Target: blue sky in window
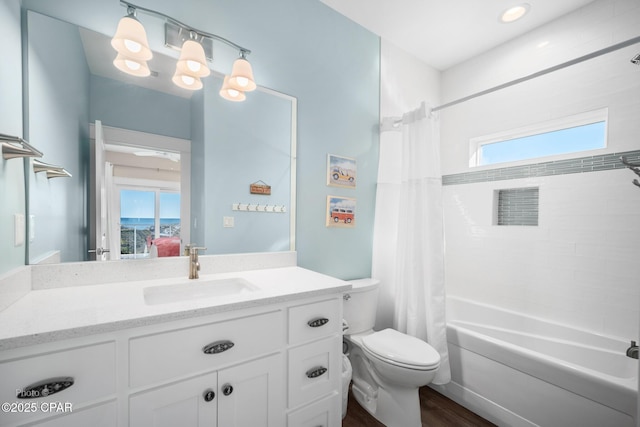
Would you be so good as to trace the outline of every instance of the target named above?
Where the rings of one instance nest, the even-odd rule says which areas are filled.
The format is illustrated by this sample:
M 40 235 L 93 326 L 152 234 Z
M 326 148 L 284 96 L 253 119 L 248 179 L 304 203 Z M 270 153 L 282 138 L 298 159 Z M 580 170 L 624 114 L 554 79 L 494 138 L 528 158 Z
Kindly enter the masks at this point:
M 180 218 L 180 193 L 160 193 L 160 218 Z
M 606 125 L 604 121 L 576 127 L 504 141 L 488 144 L 482 146 L 481 165 L 485 165 L 534 158 L 590 150 L 605 147 L 605 137 Z
M 121 218 L 154 218 L 155 214 L 155 192 L 151 191 L 129 190 L 121 190 Z M 160 218 L 180 218 L 180 193 L 160 193 Z

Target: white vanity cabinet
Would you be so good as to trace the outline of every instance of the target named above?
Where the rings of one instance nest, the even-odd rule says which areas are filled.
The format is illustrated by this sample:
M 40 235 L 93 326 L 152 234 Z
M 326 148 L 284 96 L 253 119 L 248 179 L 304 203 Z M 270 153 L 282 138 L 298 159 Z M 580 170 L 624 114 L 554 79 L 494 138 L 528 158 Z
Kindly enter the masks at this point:
M 289 307 L 288 368 L 288 408 L 287 423 L 288 427 L 332 427 L 341 425 L 341 376 L 342 336 L 342 297 L 333 297 L 328 299 L 311 301 Z
M 284 422 L 282 395 L 283 382 L 282 375 L 282 355 L 277 354 L 201 376 L 135 395 L 130 398 L 129 426 L 154 427 L 226 426 L 233 427 L 253 426 L 258 427 L 280 427 Z
M 40 420 L 34 425 L 52 427 L 56 426 L 75 427 L 84 427 L 90 419 L 92 426 L 112 426 L 117 417 L 116 398 L 116 345 L 113 340 L 82 345 L 78 343 L 70 347 L 50 346 L 40 346 L 36 349 L 1 353 L 0 364 L 0 401 L 3 405 L 0 420 L 0 426 L 13 426 L 22 425 L 27 421 Z
M 283 309 L 222 321 L 210 322 L 200 325 L 134 337 L 129 342 L 130 387 L 137 388 L 155 386 L 149 390 L 132 394 L 129 399 L 129 426 L 134 427 L 165 427 L 176 426 L 281 427 L 284 423 L 284 402 L 282 398 L 285 388 L 282 350 L 284 345 Z
M 325 293 L 314 297 L 294 298 L 191 317 L 185 314 L 181 318 L 74 338 L 0 351 L 0 402 L 16 403 L 31 402 L 38 405 L 54 402 L 71 404 L 72 411 L 0 412 L 0 427 L 36 426 L 45 427 L 173 427 L 177 426 L 270 427 L 340 427 L 342 322 L 341 294 Z M 42 395 L 32 399 L 16 399 L 18 391 L 33 385 Z M 49 392 L 56 387 L 62 389 L 56 393 Z

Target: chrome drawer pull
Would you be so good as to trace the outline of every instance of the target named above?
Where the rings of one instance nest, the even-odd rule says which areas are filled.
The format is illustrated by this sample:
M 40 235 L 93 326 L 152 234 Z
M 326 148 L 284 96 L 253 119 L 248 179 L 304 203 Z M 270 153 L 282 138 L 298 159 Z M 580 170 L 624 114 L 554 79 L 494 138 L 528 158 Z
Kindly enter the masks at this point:
M 74 377 L 57 377 L 41 381 L 28 386 L 23 389 L 18 391 L 16 398 L 21 399 L 31 399 L 49 396 L 64 390 L 70 387 L 74 384 Z
M 329 319 L 325 318 L 318 318 L 311 320 L 308 322 L 308 326 L 313 328 L 320 327 L 328 323 L 329 321 Z
M 206 354 L 218 354 L 226 351 L 234 347 L 234 343 L 228 340 L 219 341 L 215 342 L 203 347 L 203 352 Z
M 327 372 L 327 368 L 320 366 L 321 367 L 317 367 L 313 368 L 306 372 L 306 376 L 309 378 L 316 378 L 322 375 Z

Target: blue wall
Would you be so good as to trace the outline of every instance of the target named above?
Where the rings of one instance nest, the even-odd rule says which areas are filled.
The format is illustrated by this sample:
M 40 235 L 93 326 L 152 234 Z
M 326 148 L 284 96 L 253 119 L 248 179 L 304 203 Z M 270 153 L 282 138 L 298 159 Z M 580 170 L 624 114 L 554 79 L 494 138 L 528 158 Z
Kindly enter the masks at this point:
M 251 49 L 250 59 L 257 80 L 262 85 L 298 98 L 297 244 L 299 265 L 342 278 L 362 277 L 370 274 L 372 235 L 378 151 L 379 77 L 379 38 L 316 0 L 279 0 L 268 2 L 257 0 L 228 0 L 196 1 L 147 0 L 137 2 L 142 6 L 160 11 L 200 29 L 221 35 Z M 90 0 L 58 0 L 54 2 L 23 0 L 24 6 L 111 36 L 125 11 L 116 1 Z M 357 226 L 353 229 L 325 228 L 325 200 L 328 194 L 357 198 Z M 328 153 L 354 158 L 358 161 L 358 187 L 354 190 L 326 186 L 326 159 Z M 162 21 L 140 14 L 153 50 L 170 52 L 163 48 Z M 217 48 L 214 70 L 227 74 L 237 53 L 222 46 Z
M 87 234 L 89 134 L 88 120 L 89 112 L 89 69 L 84 58 L 82 45 L 77 27 L 30 11 L 27 15 L 28 41 L 27 71 L 28 81 L 28 96 L 25 110 L 29 119 L 26 134 L 28 141 L 44 153 L 42 161 L 50 164 L 62 166 L 72 174 L 71 178 L 47 179 L 45 173 L 35 174 L 30 166 L 26 172 L 29 178 L 29 214 L 34 216 L 34 239 L 30 242 L 28 251 L 29 261 L 34 262 L 51 251 L 60 250 L 62 261 L 79 261 L 87 258 Z
M 192 191 L 193 195 L 203 194 L 206 205 L 198 218 L 196 211 L 192 212 L 192 218 L 206 227 L 191 236 L 204 236 L 208 254 L 277 251 L 289 251 L 290 197 L 290 162 L 292 104 L 290 100 L 260 91 L 250 92 L 244 102 L 229 102 L 219 96 L 218 91 L 222 83 L 221 79 L 209 78 L 204 89 L 204 109 L 205 117 L 203 138 L 192 140 L 192 147 L 203 144 L 204 161 L 202 174 L 194 164 L 194 176 L 200 176 L 204 184 L 201 193 Z M 281 205 L 287 208 L 287 213 L 262 213 L 232 211 L 232 203 L 243 203 Z M 271 186 L 271 195 L 250 195 L 249 184 L 261 181 Z M 224 228 L 222 221 L 225 216 L 234 218 L 234 228 Z
M 21 59 L 20 4 L 19 0 L 3 0 L 0 4 L 0 39 L 3 40 L 2 46 L 2 66 L 0 66 L 0 133 L 23 138 L 22 91 Z M 0 156 L 0 275 L 24 264 L 25 254 L 25 245 L 19 246 L 14 246 L 14 213 L 25 214 L 25 204 L 24 163 L 22 159 L 3 160 Z
M 190 100 L 114 80 L 92 75 L 91 80 L 90 105 L 90 121 L 100 120 L 103 125 L 185 139 L 190 139 L 191 135 L 190 122 Z

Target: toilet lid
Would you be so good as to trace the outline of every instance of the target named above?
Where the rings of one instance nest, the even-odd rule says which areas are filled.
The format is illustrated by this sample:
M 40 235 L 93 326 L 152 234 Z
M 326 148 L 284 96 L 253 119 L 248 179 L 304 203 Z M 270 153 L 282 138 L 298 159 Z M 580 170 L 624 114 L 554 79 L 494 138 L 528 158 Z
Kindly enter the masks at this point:
M 422 369 L 436 368 L 440 362 L 440 355 L 436 350 L 427 343 L 417 338 L 402 333 L 392 329 L 386 329 L 366 336 L 362 340 L 364 347 L 378 357 L 393 363 L 401 364 L 411 366 Z

